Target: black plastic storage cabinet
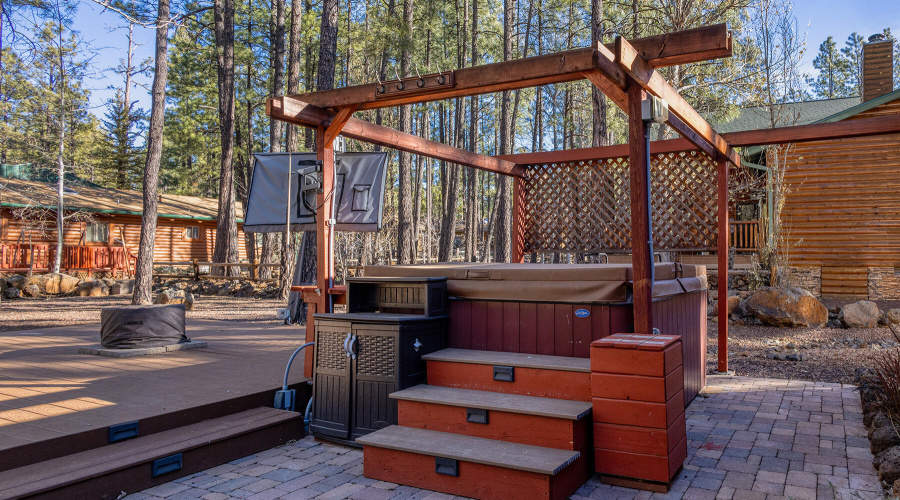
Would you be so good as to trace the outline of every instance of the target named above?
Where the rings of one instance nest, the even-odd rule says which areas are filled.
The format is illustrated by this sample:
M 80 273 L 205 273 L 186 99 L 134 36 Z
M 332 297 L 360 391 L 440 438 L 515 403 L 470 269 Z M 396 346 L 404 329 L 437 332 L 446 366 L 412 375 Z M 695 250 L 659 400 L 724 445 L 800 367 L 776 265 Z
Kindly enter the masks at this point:
M 425 382 L 426 368 L 421 356 L 444 348 L 447 326 L 447 316 L 427 316 L 421 313 L 431 309 L 446 310 L 446 280 L 397 278 L 384 278 L 382 284 L 367 277 L 365 283 L 348 283 L 348 309 L 354 309 L 353 294 L 363 295 L 366 312 L 353 312 L 342 314 L 315 314 L 316 339 L 314 369 L 314 398 L 311 431 L 315 436 L 327 439 L 351 441 L 370 432 L 397 423 L 397 402 L 387 397 L 391 393 Z M 399 314 L 392 312 L 376 312 L 383 309 L 417 310 L 420 314 Z M 439 304 L 423 298 L 436 295 L 444 298 Z

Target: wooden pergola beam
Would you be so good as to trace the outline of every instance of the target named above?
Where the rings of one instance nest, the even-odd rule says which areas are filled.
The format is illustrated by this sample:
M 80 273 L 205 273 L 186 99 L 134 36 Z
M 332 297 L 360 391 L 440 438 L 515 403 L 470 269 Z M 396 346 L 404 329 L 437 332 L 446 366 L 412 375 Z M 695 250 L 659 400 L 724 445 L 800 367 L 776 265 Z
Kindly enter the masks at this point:
M 452 76 L 453 84 L 441 85 L 428 84 L 426 88 L 413 88 L 414 81 L 406 82 L 410 85 L 404 92 L 393 89 L 387 94 L 378 94 L 377 89 L 381 84 L 396 85 L 397 81 L 372 83 L 290 96 L 321 108 L 340 108 L 350 105 L 358 105 L 360 110 L 388 107 L 532 87 L 578 80 L 589 77 L 585 72 L 592 72 L 599 67 L 595 54 L 599 47 L 588 47 L 561 52 L 461 69 L 440 74 Z M 649 64 L 650 68 L 703 61 L 732 56 L 732 40 L 726 24 L 705 27 L 637 39 L 630 41 L 638 55 Z M 615 49 L 615 44 L 599 45 L 609 53 Z M 624 91 L 624 81 L 620 75 L 615 83 Z
M 739 156 L 722 136 L 718 134 L 706 120 L 672 87 L 665 80 L 640 54 L 627 40 L 620 36 L 616 38 L 615 62 L 646 91 L 668 103 L 670 114 L 673 114 L 695 134 L 688 134 L 685 138 L 690 141 L 701 140 L 710 144 L 716 152 L 735 164 L 739 164 Z M 700 149 L 705 149 L 701 143 L 695 143 Z
M 887 116 L 829 123 L 794 126 L 750 131 L 723 133 L 722 137 L 733 147 L 746 147 L 762 145 L 798 143 L 896 133 L 900 133 L 900 121 L 895 117 Z M 607 146 L 556 151 L 499 155 L 495 157 L 524 166 L 541 164 L 608 159 L 628 156 L 628 144 L 622 145 Z M 685 139 L 680 138 L 650 142 L 651 154 L 676 152 L 697 150 L 695 146 Z
M 351 106 L 346 107 L 335 113 L 288 96 L 267 99 L 266 112 L 271 118 L 310 128 L 325 126 L 330 130 L 337 130 L 331 140 L 339 134 L 349 138 L 356 139 L 394 149 L 496 173 L 518 177 L 524 176 L 525 171 L 523 167 L 504 159 L 475 153 L 375 124 L 351 116 Z M 342 127 L 333 128 L 333 124 L 340 120 L 346 120 Z
M 649 65 L 654 68 L 700 62 L 733 56 L 732 38 L 726 23 L 720 24 L 630 40 L 629 42 Z M 615 42 L 605 45 L 609 50 L 615 51 Z

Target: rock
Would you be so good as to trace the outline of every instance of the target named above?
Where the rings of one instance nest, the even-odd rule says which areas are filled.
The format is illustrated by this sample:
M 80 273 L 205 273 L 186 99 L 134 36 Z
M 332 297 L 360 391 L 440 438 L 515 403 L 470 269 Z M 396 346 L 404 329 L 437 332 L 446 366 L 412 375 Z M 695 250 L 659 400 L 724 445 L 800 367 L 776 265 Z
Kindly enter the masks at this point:
M 183 304 L 186 310 L 192 310 L 194 301 L 194 298 L 192 294 L 183 290 L 167 289 L 159 293 L 154 301 L 157 304 Z
M 31 284 L 31 280 L 27 277 L 22 275 L 13 275 L 7 278 L 7 282 L 9 286 L 14 287 L 22 291 L 27 285 Z
M 889 422 L 888 424 L 874 427 L 869 433 L 871 452 L 875 455 L 891 447 L 900 445 L 900 428 L 897 428 Z
M 873 464 L 878 471 L 878 475 L 880 480 L 889 484 L 892 484 L 900 479 L 900 446 L 892 446 L 879 453 L 874 457 Z
M 880 421 L 887 418 L 885 414 L 879 411 L 871 411 L 869 412 L 864 412 L 863 422 L 865 427 L 868 429 L 874 428 L 876 420 Z
M 14 287 L 9 287 L 3 292 L 4 296 L 8 299 L 13 299 L 18 298 L 21 296 L 21 292 L 18 288 Z
M 41 296 L 41 290 L 37 285 L 33 284 L 28 284 L 21 292 L 24 297 L 29 297 L 33 298 Z
M 736 295 L 727 297 L 728 316 L 732 316 L 740 313 L 740 308 L 741 298 Z M 719 313 L 719 303 L 717 302 L 712 306 L 712 314 L 717 316 Z
M 84 281 L 77 286 L 74 293 L 79 296 L 96 297 L 109 295 L 109 288 L 101 281 Z
M 891 490 L 891 498 L 900 498 L 900 478 L 893 483 Z
M 8 287 L 9 286 L 7 282 L 6 278 L 4 278 L 0 277 L 0 292 L 1 292 L 5 291 Z
M 890 324 L 900 324 L 900 308 L 896 308 L 888 310 L 885 316 L 887 320 Z
M 31 277 L 31 282 L 39 287 L 42 293 L 53 295 L 65 293 L 69 293 L 75 290 L 80 281 L 77 277 L 61 273 L 48 273 L 50 274 L 37 275 Z
M 134 290 L 134 279 L 130 280 L 118 281 L 110 286 L 110 295 L 123 295 L 132 294 Z
M 743 303 L 746 310 L 766 325 L 782 327 L 823 327 L 828 320 L 828 310 L 822 303 L 806 290 L 794 287 L 777 288 L 761 287 Z
M 793 361 L 798 362 L 803 360 L 803 356 L 802 353 L 792 353 L 785 356 L 785 359 L 789 361 Z
M 880 318 L 882 317 L 882 312 L 874 302 L 868 301 L 860 301 L 846 305 L 841 311 L 838 318 L 844 328 L 873 328 L 877 326 Z

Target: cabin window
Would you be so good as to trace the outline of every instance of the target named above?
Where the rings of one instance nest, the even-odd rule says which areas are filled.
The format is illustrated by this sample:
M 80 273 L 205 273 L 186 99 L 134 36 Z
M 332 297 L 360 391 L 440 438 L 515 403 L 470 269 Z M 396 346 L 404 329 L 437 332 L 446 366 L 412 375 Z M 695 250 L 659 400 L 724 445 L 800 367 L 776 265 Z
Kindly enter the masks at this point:
M 87 223 L 85 231 L 85 242 L 106 243 L 109 241 L 109 223 Z
M 199 226 L 190 226 L 185 228 L 185 238 L 188 239 L 195 239 L 193 240 L 199 239 L 200 235 Z

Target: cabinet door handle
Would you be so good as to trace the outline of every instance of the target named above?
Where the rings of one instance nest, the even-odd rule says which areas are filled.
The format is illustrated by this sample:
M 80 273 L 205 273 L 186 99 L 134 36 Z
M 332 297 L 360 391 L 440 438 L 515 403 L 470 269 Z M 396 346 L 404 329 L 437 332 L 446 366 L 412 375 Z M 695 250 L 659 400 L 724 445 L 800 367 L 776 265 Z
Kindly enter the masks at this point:
M 357 357 L 356 349 L 355 347 L 357 343 L 358 338 L 357 335 L 353 335 L 350 340 L 349 345 L 348 352 L 351 359 L 356 359 Z
M 346 355 L 346 357 L 351 357 L 351 354 L 349 350 L 348 345 L 350 341 L 352 336 L 351 333 L 348 333 L 346 338 L 344 339 L 343 344 L 343 349 Z

